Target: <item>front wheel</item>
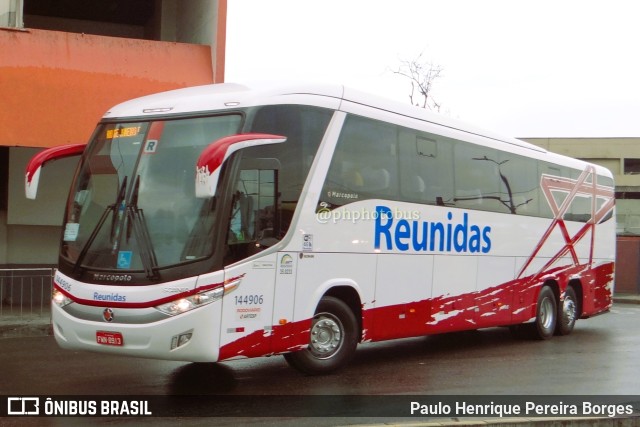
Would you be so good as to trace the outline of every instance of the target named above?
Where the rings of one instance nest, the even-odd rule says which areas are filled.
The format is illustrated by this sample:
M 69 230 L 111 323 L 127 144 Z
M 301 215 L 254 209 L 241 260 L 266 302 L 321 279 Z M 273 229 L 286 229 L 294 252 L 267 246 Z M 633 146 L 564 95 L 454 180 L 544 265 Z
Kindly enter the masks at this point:
M 554 335 L 557 319 L 557 305 L 555 295 L 552 289 L 548 286 L 544 286 L 540 292 L 537 303 L 536 317 L 533 328 L 535 338 L 543 340 L 550 339 Z
M 312 375 L 326 374 L 344 367 L 355 353 L 358 339 L 358 323 L 351 309 L 342 301 L 333 297 L 323 297 L 318 305 L 311 324 L 309 345 L 306 349 L 284 355 L 286 361 L 293 367 L 304 373 Z
M 556 329 L 556 334 L 561 335 L 567 335 L 571 333 L 575 325 L 578 315 L 578 304 L 576 294 L 574 288 L 570 286 L 566 288 L 564 298 L 562 304 L 559 305 L 558 318 Z

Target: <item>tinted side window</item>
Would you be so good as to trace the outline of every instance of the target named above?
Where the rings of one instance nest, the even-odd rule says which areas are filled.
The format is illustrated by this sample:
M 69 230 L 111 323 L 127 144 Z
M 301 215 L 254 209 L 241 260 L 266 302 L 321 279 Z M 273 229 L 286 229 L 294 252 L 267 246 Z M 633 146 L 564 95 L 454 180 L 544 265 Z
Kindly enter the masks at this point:
M 274 244 L 284 236 L 288 230 L 311 166 L 332 115 L 332 110 L 296 105 L 277 105 L 261 107 L 252 111 L 248 116 L 244 132 L 263 133 L 285 136 L 287 140 L 283 143 L 251 147 L 240 151 L 241 159 L 235 178 L 231 208 L 227 230 L 227 246 L 224 262 L 227 265 L 252 255 Z
M 506 211 L 501 195 L 501 189 L 498 165 L 498 152 L 494 150 L 472 144 L 458 142 L 455 147 L 455 206 L 461 208 L 502 212 Z
M 374 199 L 395 200 L 425 204 L 521 215 L 554 218 L 550 203 L 560 207 L 569 193 L 565 191 L 553 191 L 549 202 L 540 187 L 542 174 L 576 181 L 582 172 L 553 164 L 468 142 L 397 126 L 356 116 L 349 116 L 346 120 L 324 184 L 318 209 L 331 209 L 361 200 Z M 580 193 L 572 201 L 564 217 L 568 220 L 586 222 L 591 216 L 592 197 Z M 599 176 L 598 185 L 612 185 L 610 180 Z M 605 204 L 605 197 L 596 199 L 596 208 Z
M 508 212 L 521 215 L 536 216 L 540 216 L 540 203 L 547 203 L 541 197 L 538 170 L 538 163 L 536 160 L 516 155 L 510 153 L 502 152 L 499 158 L 499 164 L 497 165 L 501 181 L 501 199 L 505 201 L 505 206 L 508 210 Z
M 567 192 L 555 191 L 551 191 L 551 200 L 547 200 L 547 195 L 542 194 L 540 205 L 540 213 L 542 217 L 551 218 L 555 216 L 550 205 L 561 206 L 568 194 Z M 570 170 L 556 165 L 544 162 L 539 162 L 539 176 L 541 177 L 544 175 L 555 178 L 570 178 Z
M 264 158 L 276 158 L 280 163 L 280 190 L 282 203 L 297 204 L 299 197 L 318 148 L 334 111 L 318 108 L 293 105 L 264 106 L 257 111 L 250 121 L 247 132 L 266 133 L 285 136 L 287 139 L 285 143 L 251 148 L 243 151 L 243 157 Z
M 454 196 L 453 181 L 454 160 L 453 155 L 453 141 L 441 136 L 423 133 L 407 129 L 402 129 L 399 134 L 400 190 L 401 199 L 406 201 L 443 206 L 452 204 Z
M 398 200 L 398 157 L 397 153 L 398 127 L 392 125 L 356 116 L 349 116 L 346 120 L 332 160 L 320 199 L 322 206 L 331 209 L 356 201 L 370 199 Z

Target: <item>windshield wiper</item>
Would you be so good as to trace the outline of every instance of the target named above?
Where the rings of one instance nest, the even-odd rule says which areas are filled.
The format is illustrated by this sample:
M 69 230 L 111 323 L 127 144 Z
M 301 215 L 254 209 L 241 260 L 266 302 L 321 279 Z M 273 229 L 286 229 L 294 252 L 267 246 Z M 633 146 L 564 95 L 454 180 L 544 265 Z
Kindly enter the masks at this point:
M 107 206 L 101 216 L 98 222 L 83 247 L 74 265 L 73 271 L 74 275 L 79 269 L 90 248 L 106 220 L 109 213 L 113 212 L 110 237 L 113 244 L 112 251 L 114 254 L 117 249 L 119 238 L 117 235 L 119 235 L 120 223 L 125 207 L 125 196 L 127 180 L 127 177 L 125 176 L 119 190 L 115 203 Z M 118 209 L 118 215 L 116 215 L 116 209 Z
M 128 222 L 127 241 L 130 237 L 131 231 L 129 227 L 133 227 L 133 232 L 138 244 L 140 251 L 140 256 L 146 275 L 150 279 L 154 279 L 158 278 L 157 271 L 157 258 L 152 244 L 143 210 L 138 208 L 138 200 L 140 181 L 140 176 L 138 175 L 135 182 L 130 203 L 127 207 L 127 216 Z
M 153 247 L 146 223 L 143 210 L 138 208 L 138 200 L 140 181 L 140 176 L 138 175 L 135 182 L 131 197 L 131 202 L 127 205 L 125 200 L 127 177 L 124 178 L 116 199 L 115 203 L 107 206 L 80 253 L 74 266 L 73 273 L 77 273 L 81 266 L 89 250 L 106 221 L 109 213 L 113 213 L 111 226 L 110 237 L 112 243 L 111 254 L 116 254 L 121 243 L 123 230 L 127 229 L 126 237 L 127 241 L 131 238 L 131 229 L 132 229 L 140 250 L 140 256 L 146 275 L 149 279 L 154 279 L 158 278 L 157 271 L 157 259 Z M 126 217 L 127 225 L 122 224 Z
M 112 208 L 114 212 L 112 219 L 111 232 L 110 236 L 112 244 L 112 255 L 116 254 L 119 248 L 122 230 L 122 222 L 126 207 L 125 197 L 127 184 L 127 177 L 125 176 L 115 203 Z

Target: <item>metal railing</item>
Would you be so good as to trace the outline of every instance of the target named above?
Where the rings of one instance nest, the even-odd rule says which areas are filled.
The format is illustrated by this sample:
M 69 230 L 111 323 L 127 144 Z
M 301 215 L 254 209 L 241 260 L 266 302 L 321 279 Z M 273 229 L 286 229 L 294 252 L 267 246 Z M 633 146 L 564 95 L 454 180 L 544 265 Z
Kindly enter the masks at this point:
M 55 273 L 55 268 L 16 268 L 12 269 L 0 269 L 0 319 L 11 317 L 26 318 L 42 316 L 49 316 L 50 310 L 49 304 L 50 304 L 53 282 L 53 277 Z

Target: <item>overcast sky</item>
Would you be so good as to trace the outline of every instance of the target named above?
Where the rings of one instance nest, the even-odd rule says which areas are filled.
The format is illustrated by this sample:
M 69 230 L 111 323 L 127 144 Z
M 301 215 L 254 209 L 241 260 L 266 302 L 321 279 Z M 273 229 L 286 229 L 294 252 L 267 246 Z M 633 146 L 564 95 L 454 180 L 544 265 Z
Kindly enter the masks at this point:
M 443 105 L 441 112 L 476 125 L 515 137 L 640 137 L 640 0 L 380 0 L 228 0 L 226 82 L 241 82 L 259 80 L 294 80 L 342 84 L 407 103 L 410 90 L 409 81 L 393 73 L 403 61 L 422 57 L 443 67 L 442 77 L 436 81 L 433 95 Z

